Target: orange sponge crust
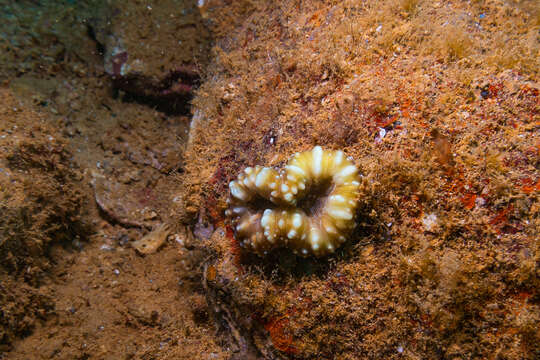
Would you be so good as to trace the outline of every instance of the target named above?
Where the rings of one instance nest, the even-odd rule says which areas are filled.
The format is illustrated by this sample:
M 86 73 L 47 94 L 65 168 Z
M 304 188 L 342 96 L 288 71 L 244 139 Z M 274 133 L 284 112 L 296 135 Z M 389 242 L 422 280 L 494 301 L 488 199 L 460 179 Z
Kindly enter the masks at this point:
M 358 201 L 360 183 L 357 166 L 341 151 L 323 150 L 319 145 L 308 151 L 295 154 L 282 171 L 271 168 L 258 166 L 245 168 L 239 175 L 237 179 L 229 184 L 230 193 L 229 208 L 225 213 L 231 219 L 237 239 L 247 249 L 262 256 L 274 248 L 288 247 L 296 254 L 303 256 L 324 256 L 334 252 L 344 241 L 355 225 L 355 213 Z

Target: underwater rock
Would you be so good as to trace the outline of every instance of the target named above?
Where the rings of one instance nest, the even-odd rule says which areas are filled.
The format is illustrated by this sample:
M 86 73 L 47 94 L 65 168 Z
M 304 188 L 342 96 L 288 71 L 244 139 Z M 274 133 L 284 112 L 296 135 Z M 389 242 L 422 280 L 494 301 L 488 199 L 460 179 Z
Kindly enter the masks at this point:
M 93 172 L 91 184 L 94 188 L 95 200 L 99 208 L 108 219 L 125 227 L 130 227 L 145 228 L 149 229 L 154 227 L 159 219 L 157 215 L 152 209 L 141 204 L 148 195 L 151 190 L 139 186 L 127 185 L 116 182 L 107 178 L 98 172 Z
M 153 1 L 141 3 L 122 4 L 122 9 L 111 9 L 106 22 L 104 18 L 93 22 L 93 32 L 97 41 L 104 49 L 104 66 L 106 73 L 110 75 L 116 88 L 126 93 L 126 99 L 147 104 L 169 113 L 189 113 L 188 101 L 192 98 L 192 91 L 199 78 L 199 70 L 195 64 L 201 65 L 205 62 L 209 39 L 209 34 L 203 24 L 195 3 L 169 1 Z
M 91 232 L 91 227 L 85 222 L 83 206 L 86 199 L 85 193 L 81 189 L 80 174 L 68 148 L 66 140 L 43 113 L 38 113 L 18 100 L 8 89 L 2 88 L 0 94 L 0 161 L 0 254 L 0 354 L 10 349 L 14 340 L 29 333 L 40 320 L 54 312 L 54 303 L 44 283 L 45 276 L 54 262 L 51 256 L 51 250 L 55 245 L 77 243 Z
M 169 228 L 167 224 L 160 224 L 154 229 L 149 233 L 140 239 L 132 243 L 132 246 L 141 254 L 148 254 L 155 253 L 165 242 L 170 232 Z

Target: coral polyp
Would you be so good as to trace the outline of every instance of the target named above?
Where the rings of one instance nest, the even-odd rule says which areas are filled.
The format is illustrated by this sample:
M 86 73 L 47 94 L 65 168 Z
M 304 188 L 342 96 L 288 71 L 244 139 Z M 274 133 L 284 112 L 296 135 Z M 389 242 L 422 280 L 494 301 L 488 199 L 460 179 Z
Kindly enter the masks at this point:
M 334 252 L 345 240 L 355 225 L 355 214 L 358 201 L 360 184 L 358 170 L 351 160 L 342 151 L 324 150 L 319 146 L 315 146 L 312 150 L 295 154 L 284 168 L 279 171 L 270 167 L 255 166 L 246 168 L 229 185 L 230 191 L 229 208 L 225 213 L 230 218 L 235 231 L 236 238 L 243 247 L 262 256 L 274 248 L 286 247 L 302 256 L 324 256 Z

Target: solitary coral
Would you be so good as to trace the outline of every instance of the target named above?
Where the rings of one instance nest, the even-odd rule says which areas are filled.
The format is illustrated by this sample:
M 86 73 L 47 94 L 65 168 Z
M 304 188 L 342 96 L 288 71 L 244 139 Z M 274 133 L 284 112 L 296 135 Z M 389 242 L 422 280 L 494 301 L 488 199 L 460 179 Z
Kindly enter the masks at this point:
M 317 145 L 313 150 L 295 154 L 283 170 L 278 171 L 272 168 L 259 166 L 249 167 L 239 174 L 238 178 L 229 184 L 231 195 L 229 202 L 230 206 L 226 213 L 232 220 L 236 236 L 240 243 L 249 250 L 261 255 L 272 249 L 280 247 L 288 247 L 295 253 L 304 256 L 323 256 L 331 253 L 346 240 L 346 236 L 354 227 L 359 188 L 358 169 L 341 151 L 324 150 Z

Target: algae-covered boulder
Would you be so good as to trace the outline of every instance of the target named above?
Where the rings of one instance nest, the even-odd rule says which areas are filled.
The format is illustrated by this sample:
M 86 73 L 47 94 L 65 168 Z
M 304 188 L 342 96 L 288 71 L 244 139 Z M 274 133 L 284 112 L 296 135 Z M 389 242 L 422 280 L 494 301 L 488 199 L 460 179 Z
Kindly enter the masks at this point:
M 209 1 L 202 10 L 218 37 L 213 66 L 194 99 L 194 117 L 188 146 L 182 193 L 186 207 L 180 213 L 184 220 L 198 219 L 198 226 L 216 231 L 199 235 L 195 245 L 209 254 L 204 270 L 208 299 L 243 350 L 254 349 L 266 358 L 315 359 L 467 359 L 495 357 L 511 359 L 535 359 L 540 354 L 537 324 L 539 317 L 539 186 L 537 130 L 540 119 L 537 44 L 533 39 L 538 29 L 536 12 L 499 1 L 481 3 L 411 1 L 323 2 L 228 2 Z M 335 254 L 321 259 L 295 257 L 289 249 L 276 250 L 260 256 L 244 251 L 225 215 L 230 182 L 245 168 L 258 166 L 281 168 L 294 153 L 312 149 L 316 145 L 346 153 L 363 174 L 355 231 Z M 505 54 L 497 44 L 504 44 Z
M 45 118 L 17 101 L 8 90 L 1 88 L 0 122 L 0 276 L 2 287 L 0 298 L 0 346 L 7 346 L 15 335 L 25 335 L 32 327 L 37 318 L 43 318 L 52 308 L 45 289 L 40 289 L 45 272 L 49 268 L 51 260 L 48 255 L 51 246 L 55 245 L 78 242 L 85 236 L 85 226 L 81 221 L 81 210 L 84 198 L 78 182 L 80 176 L 71 160 L 71 154 L 67 151 L 61 134 L 47 123 Z

